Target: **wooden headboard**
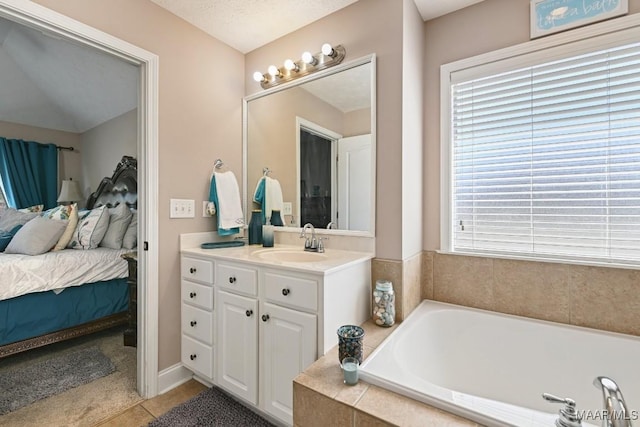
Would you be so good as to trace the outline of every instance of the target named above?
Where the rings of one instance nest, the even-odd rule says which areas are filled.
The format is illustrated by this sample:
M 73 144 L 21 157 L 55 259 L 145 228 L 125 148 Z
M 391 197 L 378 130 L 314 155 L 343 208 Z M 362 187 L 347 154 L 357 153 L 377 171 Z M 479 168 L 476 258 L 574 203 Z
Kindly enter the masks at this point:
M 96 191 L 89 196 L 86 206 L 88 210 L 105 205 L 108 207 L 114 207 L 121 203 L 125 203 L 131 208 L 137 209 L 137 160 L 129 156 L 123 156 L 121 161 L 117 165 L 112 177 L 106 177 L 102 179 Z

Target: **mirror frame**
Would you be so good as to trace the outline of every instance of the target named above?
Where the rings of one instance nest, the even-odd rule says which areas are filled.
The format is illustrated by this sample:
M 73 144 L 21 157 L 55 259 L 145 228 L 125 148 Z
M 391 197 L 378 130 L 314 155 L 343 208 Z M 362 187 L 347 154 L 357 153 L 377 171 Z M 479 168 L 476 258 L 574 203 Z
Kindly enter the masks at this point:
M 376 75 L 376 54 L 371 54 L 336 66 L 277 86 L 244 97 L 242 107 L 243 177 L 243 208 L 247 223 L 250 215 L 250 204 L 248 190 L 248 112 L 249 102 L 261 98 L 331 75 L 365 64 L 371 64 L 371 127 L 372 155 L 373 161 L 371 167 L 371 199 L 370 230 L 316 229 L 317 232 L 337 235 L 354 236 L 375 237 L 376 205 L 376 174 L 377 152 L 377 107 L 376 88 L 377 84 Z M 302 224 L 297 227 L 276 227 L 276 231 L 300 231 Z

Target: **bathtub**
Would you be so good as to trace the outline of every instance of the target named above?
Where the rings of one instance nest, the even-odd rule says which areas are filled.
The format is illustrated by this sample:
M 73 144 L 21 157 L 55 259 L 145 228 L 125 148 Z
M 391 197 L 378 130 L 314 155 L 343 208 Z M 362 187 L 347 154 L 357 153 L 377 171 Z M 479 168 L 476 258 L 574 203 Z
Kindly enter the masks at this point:
M 425 300 L 408 317 L 363 363 L 360 370 L 362 380 L 489 426 L 553 426 L 561 404 L 547 402 L 540 396 L 545 392 L 575 400 L 577 409 L 584 412 L 583 425 L 602 426 L 603 393 L 592 384 L 596 376 L 606 376 L 616 381 L 625 398 L 629 412 L 636 418 L 640 407 L 640 337 L 611 333 Z

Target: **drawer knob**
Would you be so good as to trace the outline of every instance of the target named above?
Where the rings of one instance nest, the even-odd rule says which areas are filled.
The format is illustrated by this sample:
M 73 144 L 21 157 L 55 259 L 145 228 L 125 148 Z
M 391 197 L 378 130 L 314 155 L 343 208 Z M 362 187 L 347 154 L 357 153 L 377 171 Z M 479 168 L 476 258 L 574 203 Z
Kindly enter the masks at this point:
M 192 297 L 192 299 L 196 297 L 196 292 L 190 292 L 190 293 L 189 295 L 191 299 Z
M 191 327 L 195 327 L 197 325 L 197 321 L 190 321 L 190 323 Z
M 265 314 L 261 316 L 263 322 L 267 322 L 270 318 L 271 317 L 267 314 Z
M 236 282 L 236 278 L 237 277 L 231 276 L 229 278 L 229 283 L 232 284 Z
M 282 291 L 282 295 L 285 296 L 289 295 L 291 291 L 287 288 L 283 288 Z
M 249 309 L 247 310 L 246 311 L 246 315 L 247 317 L 251 317 L 252 313 L 253 315 L 253 310 Z
M 192 360 L 192 361 L 196 359 L 197 357 L 197 355 L 195 354 L 191 354 L 190 356 L 190 360 Z
M 191 267 L 189 271 L 190 271 L 191 275 L 192 274 L 196 273 L 197 269 L 193 267 Z

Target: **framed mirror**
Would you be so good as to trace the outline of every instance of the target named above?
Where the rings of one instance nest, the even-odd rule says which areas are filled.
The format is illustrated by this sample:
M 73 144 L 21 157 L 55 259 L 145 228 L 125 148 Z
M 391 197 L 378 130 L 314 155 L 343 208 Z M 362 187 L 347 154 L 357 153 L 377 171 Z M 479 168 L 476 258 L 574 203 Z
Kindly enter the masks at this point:
M 285 226 L 299 228 L 309 222 L 317 229 L 331 228 L 334 234 L 375 236 L 375 186 L 376 140 L 375 55 L 370 55 L 261 92 L 245 98 L 243 104 L 243 142 L 244 168 L 243 193 L 247 223 L 253 209 L 260 209 L 259 204 L 253 202 L 255 191 L 265 173 L 280 183 L 284 204 L 282 218 Z

